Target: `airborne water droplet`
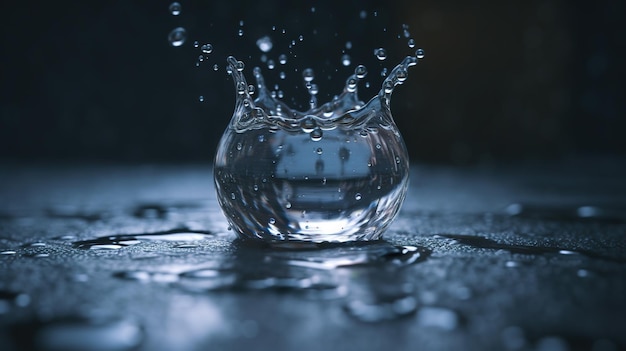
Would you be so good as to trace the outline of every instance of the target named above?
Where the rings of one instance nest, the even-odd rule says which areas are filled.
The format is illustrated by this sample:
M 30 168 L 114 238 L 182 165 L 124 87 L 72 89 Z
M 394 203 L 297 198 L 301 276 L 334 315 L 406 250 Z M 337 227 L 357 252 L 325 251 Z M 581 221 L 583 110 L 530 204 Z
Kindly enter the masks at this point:
M 201 50 L 204 54 L 208 54 L 212 53 L 213 49 L 213 48 L 212 44 L 204 44 L 203 46 L 202 44 Z
M 310 68 L 306 68 L 303 72 L 303 78 L 305 82 L 311 82 L 314 78 L 314 71 Z
M 408 47 L 410 48 L 414 48 L 415 46 L 415 40 L 412 38 L 408 40 Z
M 312 141 L 319 141 L 322 139 L 323 135 L 323 134 L 322 130 L 318 127 L 317 128 L 316 128 L 310 133 L 310 137 Z
M 423 59 L 425 55 L 424 49 L 420 48 L 416 50 L 416 57 L 419 59 Z
M 272 49 L 273 45 L 271 38 L 268 36 L 263 36 L 256 41 L 256 44 L 262 52 L 268 52 Z
M 284 54 L 280 54 L 278 59 L 280 64 L 283 65 L 285 65 L 287 62 L 287 56 Z
M 382 61 L 386 59 L 387 57 L 386 50 L 383 48 L 379 48 L 374 51 L 374 54 L 378 60 Z
M 185 41 L 187 36 L 186 34 L 186 30 L 182 27 L 177 27 L 170 32 L 168 36 L 168 40 L 171 46 L 177 47 L 183 45 Z
M 342 65 L 347 67 L 348 66 L 351 64 L 351 59 L 349 55 L 348 54 L 344 54 L 341 59 Z
M 170 13 L 175 16 L 176 16 L 180 15 L 182 8 L 181 4 L 178 2 L 174 2 L 170 4 L 169 9 Z

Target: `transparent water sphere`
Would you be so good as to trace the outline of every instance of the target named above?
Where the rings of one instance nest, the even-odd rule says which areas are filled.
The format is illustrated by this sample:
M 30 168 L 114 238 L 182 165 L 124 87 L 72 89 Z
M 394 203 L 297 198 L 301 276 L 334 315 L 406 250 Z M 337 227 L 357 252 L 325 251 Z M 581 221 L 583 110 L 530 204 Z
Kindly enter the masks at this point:
M 240 238 L 273 241 L 343 242 L 359 240 L 378 240 L 396 216 L 405 198 L 409 176 L 409 158 L 404 142 L 389 109 L 391 91 L 381 88 L 379 94 L 366 103 L 359 101 L 355 89 L 344 88 L 344 92 L 336 99 L 319 107 L 312 105 L 310 110 L 302 112 L 291 109 L 281 101 L 271 97 L 258 68 L 253 71 L 257 82 L 256 100 L 248 94 L 238 95 L 233 117 L 219 143 L 214 164 L 214 179 L 219 203 L 232 228 Z M 243 73 L 232 69 L 235 86 L 246 83 Z M 416 59 L 408 58 L 393 71 L 405 71 Z M 363 67 L 359 67 L 359 77 L 354 74 L 348 80 L 351 84 L 364 76 Z M 229 65 L 236 65 L 236 60 L 229 57 Z M 389 81 L 399 82 L 390 75 Z

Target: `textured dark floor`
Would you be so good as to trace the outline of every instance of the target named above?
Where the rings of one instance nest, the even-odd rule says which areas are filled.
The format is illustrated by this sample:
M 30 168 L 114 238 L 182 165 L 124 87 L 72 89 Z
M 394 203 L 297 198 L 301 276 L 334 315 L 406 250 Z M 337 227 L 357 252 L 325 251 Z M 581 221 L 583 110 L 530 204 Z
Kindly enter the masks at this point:
M 626 166 L 615 160 L 586 160 L 548 165 L 463 169 L 413 166 L 411 187 L 400 216 L 385 235 L 385 241 L 364 245 L 324 246 L 301 250 L 252 246 L 236 241 L 217 207 L 209 166 L 46 166 L 0 165 L 0 350 L 210 350 L 251 349 L 294 350 L 582 350 L 605 351 L 626 349 Z

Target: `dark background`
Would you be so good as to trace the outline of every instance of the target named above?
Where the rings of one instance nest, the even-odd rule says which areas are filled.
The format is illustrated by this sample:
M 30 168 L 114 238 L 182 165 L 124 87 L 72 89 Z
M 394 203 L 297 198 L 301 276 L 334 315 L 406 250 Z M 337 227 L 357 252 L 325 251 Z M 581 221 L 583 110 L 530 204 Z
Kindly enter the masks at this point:
M 391 108 L 414 161 L 465 164 L 541 159 L 555 160 L 578 156 L 625 155 L 626 105 L 624 84 L 625 2 L 616 0 L 590 2 L 550 1 L 404 1 L 299 1 L 299 6 L 286 1 L 182 1 L 182 14 L 174 17 L 168 11 L 169 1 L 117 1 L 93 2 L 12 2 L 4 5 L 1 16 L 2 34 L 0 113 L 0 159 L 24 161 L 211 161 L 218 141 L 231 116 L 235 96 L 231 81 L 224 72 L 225 57 L 231 53 L 246 62 L 247 76 L 262 54 L 254 43 L 260 36 L 271 35 L 275 47 L 267 55 L 275 61 L 280 53 L 287 53 L 289 42 L 302 34 L 305 40 L 297 43 L 285 69 L 290 79 L 281 84 L 288 102 L 301 106 L 306 101 L 296 68 L 314 67 L 318 75 L 321 103 L 340 92 L 355 63 L 365 63 L 370 72 L 368 80 L 378 90 L 381 67 L 390 68 L 415 49 L 408 49 L 405 38 L 398 39 L 403 24 L 409 24 L 411 36 L 426 50 L 426 58 L 410 71 L 410 78 L 395 92 Z M 188 38 L 183 47 L 170 47 L 166 35 L 178 25 L 187 28 Z M 215 51 L 198 67 L 194 66 L 200 51 L 193 47 L 194 40 L 213 44 Z M 349 69 L 339 63 L 346 41 L 351 41 L 353 64 Z M 386 47 L 390 57 L 380 64 L 373 56 L 373 48 Z M 263 69 L 267 80 L 276 84 L 278 71 Z M 365 101 L 375 93 L 374 87 L 360 94 Z M 217 73 L 210 69 L 215 62 L 221 67 Z M 359 15 L 363 9 L 368 14 L 364 20 Z

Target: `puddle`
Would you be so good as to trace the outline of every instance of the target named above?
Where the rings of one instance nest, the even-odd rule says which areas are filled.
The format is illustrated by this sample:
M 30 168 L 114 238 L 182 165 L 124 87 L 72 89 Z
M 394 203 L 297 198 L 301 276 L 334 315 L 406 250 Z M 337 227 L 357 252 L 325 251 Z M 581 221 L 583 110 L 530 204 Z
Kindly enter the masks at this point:
M 438 234 L 436 237 L 451 239 L 456 241 L 461 244 L 479 248 L 510 251 L 509 252 L 514 253 L 534 255 L 550 254 L 563 255 L 581 255 L 591 258 L 620 263 L 626 262 L 625 260 L 603 255 L 587 250 L 573 250 L 556 247 L 501 243 L 497 241 L 480 236 L 453 234 Z M 515 266 L 515 263 L 507 263 L 507 267 Z
M 122 234 L 110 236 L 105 236 L 94 239 L 73 242 L 73 247 L 76 248 L 90 250 L 116 250 L 121 248 L 138 244 L 144 241 L 184 242 L 187 241 L 199 241 L 207 239 L 213 236 L 212 232 L 201 230 L 191 230 L 187 228 L 179 228 L 160 232 L 137 234 Z

